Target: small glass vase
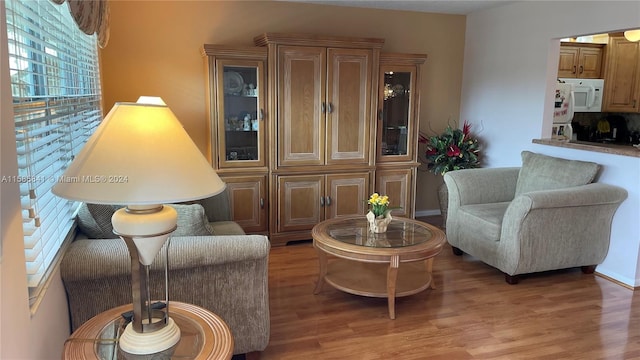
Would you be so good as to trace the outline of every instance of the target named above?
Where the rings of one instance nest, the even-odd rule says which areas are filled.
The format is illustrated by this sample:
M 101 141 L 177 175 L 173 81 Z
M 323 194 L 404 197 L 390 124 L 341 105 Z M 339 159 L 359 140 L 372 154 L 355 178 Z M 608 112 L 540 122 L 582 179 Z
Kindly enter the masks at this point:
M 377 217 L 370 211 L 368 212 L 366 216 L 369 222 L 369 231 L 375 233 L 385 233 L 390 222 L 392 221 L 391 210 L 386 210 L 383 216 Z

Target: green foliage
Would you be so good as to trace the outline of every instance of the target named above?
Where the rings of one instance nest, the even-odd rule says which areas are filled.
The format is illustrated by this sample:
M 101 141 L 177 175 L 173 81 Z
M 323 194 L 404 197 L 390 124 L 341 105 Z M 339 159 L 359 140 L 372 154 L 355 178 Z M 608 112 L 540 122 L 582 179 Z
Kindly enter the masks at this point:
M 470 125 L 465 121 L 463 129 L 454 129 L 448 126 L 442 134 L 429 137 L 421 136 L 419 141 L 426 144 L 426 149 L 423 161 L 427 166 L 428 170 L 436 174 L 444 175 L 448 171 L 480 167 L 480 163 L 478 158 L 479 148 L 478 140 L 470 135 Z

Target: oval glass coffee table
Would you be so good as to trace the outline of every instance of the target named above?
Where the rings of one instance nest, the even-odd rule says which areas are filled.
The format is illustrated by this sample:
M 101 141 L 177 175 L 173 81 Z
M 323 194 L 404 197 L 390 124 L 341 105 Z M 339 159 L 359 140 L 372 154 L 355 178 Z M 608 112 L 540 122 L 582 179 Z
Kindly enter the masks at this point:
M 446 241 L 444 232 L 436 227 L 420 221 L 404 218 L 394 217 L 386 233 L 376 234 L 370 232 L 367 219 L 363 216 L 336 218 L 324 221 L 316 225 L 312 230 L 313 244 L 319 255 L 319 278 L 313 293 L 318 294 L 325 282 L 342 291 L 356 295 L 387 298 L 389 317 L 395 320 L 395 298 L 415 294 L 433 286 L 432 271 L 434 257 L 440 253 Z M 338 258 L 329 261 L 329 255 Z

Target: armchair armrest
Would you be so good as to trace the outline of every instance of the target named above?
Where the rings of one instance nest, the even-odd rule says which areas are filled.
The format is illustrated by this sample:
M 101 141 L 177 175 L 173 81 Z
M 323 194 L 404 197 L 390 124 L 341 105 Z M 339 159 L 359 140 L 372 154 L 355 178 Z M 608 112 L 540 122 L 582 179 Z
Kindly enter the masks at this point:
M 514 197 L 520 167 L 509 167 L 507 168 L 490 168 L 468 169 L 446 172 L 444 178 L 449 194 L 449 208 L 464 205 L 486 203 L 495 203 L 511 201 Z
M 627 191 L 622 188 L 602 183 L 592 183 L 590 184 L 567 188 L 532 192 L 520 195 L 530 197 L 532 209 L 539 208 L 568 207 L 598 205 L 613 204 L 620 203 L 627 198 Z
M 602 262 L 608 251 L 612 218 L 618 207 L 627 196 L 627 190 L 600 182 L 586 185 L 554 190 L 529 192 L 516 197 L 507 208 L 503 220 L 499 246 L 502 253 L 501 259 L 509 259 L 498 268 L 510 275 L 579 266 L 586 264 L 596 265 Z

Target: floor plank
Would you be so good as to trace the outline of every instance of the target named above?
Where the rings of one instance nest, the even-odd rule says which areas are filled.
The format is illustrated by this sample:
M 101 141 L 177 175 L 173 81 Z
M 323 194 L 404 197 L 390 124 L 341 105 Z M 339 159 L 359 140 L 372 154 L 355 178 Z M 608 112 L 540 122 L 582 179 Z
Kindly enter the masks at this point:
M 386 299 L 362 297 L 341 292 L 326 284 L 318 295 L 313 295 L 318 269 L 317 256 L 310 242 L 301 242 L 282 247 L 273 247 L 270 254 L 270 293 L 271 333 L 269 346 L 261 355 L 261 360 L 312 359 L 545 359 L 640 359 L 640 294 L 595 275 L 585 275 L 578 268 L 525 276 L 518 285 L 508 285 L 499 271 L 466 255 L 459 257 L 453 255 L 448 245 L 436 259 L 434 265 L 434 279 L 436 288 L 396 300 L 396 321 L 388 318 Z

